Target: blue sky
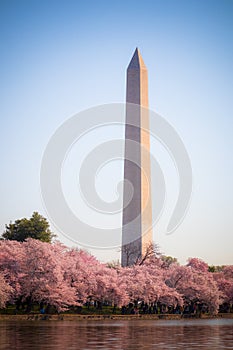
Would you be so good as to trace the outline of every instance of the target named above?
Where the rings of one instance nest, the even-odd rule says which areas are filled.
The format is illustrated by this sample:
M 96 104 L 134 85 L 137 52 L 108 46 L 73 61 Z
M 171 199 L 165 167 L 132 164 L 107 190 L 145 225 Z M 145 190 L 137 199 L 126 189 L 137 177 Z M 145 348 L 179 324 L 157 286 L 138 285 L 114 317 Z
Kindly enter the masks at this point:
M 183 263 L 190 256 L 197 256 L 212 264 L 233 264 L 233 219 L 232 215 L 233 199 L 232 121 L 233 115 L 232 97 L 233 93 L 233 0 L 209 1 L 123 1 L 112 3 L 108 1 L 2 1 L 0 3 L 0 36 L 1 40 L 0 89 L 1 146 L 0 150 L 1 164 L 0 183 L 2 204 L 0 215 L 1 232 L 10 220 L 31 215 L 34 210 L 46 215 L 40 195 L 40 166 L 43 153 L 50 138 L 55 131 L 67 118 L 87 108 L 104 103 L 125 102 L 125 71 L 136 45 L 140 50 L 149 72 L 149 107 L 162 115 L 173 125 L 183 140 L 192 161 L 194 184 L 193 198 L 186 219 L 173 235 L 167 236 L 164 232 L 166 217 L 162 218 L 155 229 L 154 238 L 165 254 L 175 256 Z M 168 191 L 168 209 L 173 205 L 177 184 L 169 159 L 161 150 L 160 159 L 166 175 Z M 110 260 L 120 255 L 115 251 L 91 251 L 102 260 Z M 59 232 L 58 239 L 71 245 Z

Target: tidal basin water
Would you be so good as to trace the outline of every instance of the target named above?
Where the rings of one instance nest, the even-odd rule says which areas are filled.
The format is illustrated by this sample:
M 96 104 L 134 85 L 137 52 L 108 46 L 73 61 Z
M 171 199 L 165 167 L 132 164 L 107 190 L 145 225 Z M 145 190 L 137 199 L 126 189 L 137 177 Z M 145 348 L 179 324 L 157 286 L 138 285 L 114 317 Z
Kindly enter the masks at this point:
M 166 350 L 175 349 L 204 349 L 208 350 L 233 349 L 233 319 L 214 319 L 210 320 L 185 320 L 171 321 L 167 320 L 161 321 L 152 320 L 96 321 L 11 321 L 0 321 L 0 349 L 15 349 L 19 350 L 24 349 L 76 349 L 83 350 L 102 349 L 106 350 L 117 349 L 130 349 L 134 350 L 139 349 L 162 349 Z

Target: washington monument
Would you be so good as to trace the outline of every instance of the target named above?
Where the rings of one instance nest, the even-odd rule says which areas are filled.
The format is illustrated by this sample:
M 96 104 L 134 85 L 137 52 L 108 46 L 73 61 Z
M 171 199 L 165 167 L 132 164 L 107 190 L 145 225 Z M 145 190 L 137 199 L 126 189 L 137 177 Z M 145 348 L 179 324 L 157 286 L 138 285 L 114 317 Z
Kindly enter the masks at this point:
M 125 136 L 124 178 L 123 205 L 122 246 L 121 266 L 128 266 L 132 265 L 140 259 L 152 243 L 152 217 L 151 194 L 150 161 L 150 136 L 148 131 L 149 127 L 148 92 L 148 77 L 147 70 L 140 53 L 137 47 L 127 69 L 126 113 Z

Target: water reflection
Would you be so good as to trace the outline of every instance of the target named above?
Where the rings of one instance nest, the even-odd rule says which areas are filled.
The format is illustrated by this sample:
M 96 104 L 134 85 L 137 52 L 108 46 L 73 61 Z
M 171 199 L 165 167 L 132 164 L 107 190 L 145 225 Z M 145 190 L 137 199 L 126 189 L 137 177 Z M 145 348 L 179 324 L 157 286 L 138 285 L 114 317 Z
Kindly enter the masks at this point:
M 162 349 L 166 350 L 175 349 L 211 349 L 215 350 L 224 349 L 233 349 L 233 319 L 221 319 L 219 320 L 209 320 L 149 321 L 136 320 L 134 321 L 83 321 L 79 322 L 73 321 L 6 321 L 0 321 L 0 349 L 44 349 L 78 349 L 82 350 L 103 349 L 105 350 L 120 349 L 126 350 L 131 349 L 154 349 L 158 350 Z

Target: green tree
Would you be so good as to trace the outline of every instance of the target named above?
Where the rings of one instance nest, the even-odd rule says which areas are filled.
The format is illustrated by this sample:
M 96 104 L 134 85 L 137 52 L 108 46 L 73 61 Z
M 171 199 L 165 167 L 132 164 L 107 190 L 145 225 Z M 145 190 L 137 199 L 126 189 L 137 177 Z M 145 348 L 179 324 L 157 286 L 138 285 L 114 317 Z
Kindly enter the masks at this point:
M 177 258 L 176 258 L 169 256 L 162 255 L 161 258 L 161 259 L 163 262 L 163 267 L 168 267 L 172 264 L 179 264 Z
M 16 220 L 15 222 L 8 225 L 6 225 L 6 229 L 2 235 L 2 238 L 6 240 L 15 240 L 23 242 L 28 238 L 31 238 L 50 243 L 55 236 L 51 231 L 49 227 L 49 224 L 46 218 L 45 218 L 37 212 L 34 212 L 30 219 L 24 218 Z
M 222 272 L 222 271 L 224 267 L 224 265 L 220 266 L 216 266 L 212 265 L 208 267 L 209 272 L 213 272 L 211 273 L 218 272 Z

